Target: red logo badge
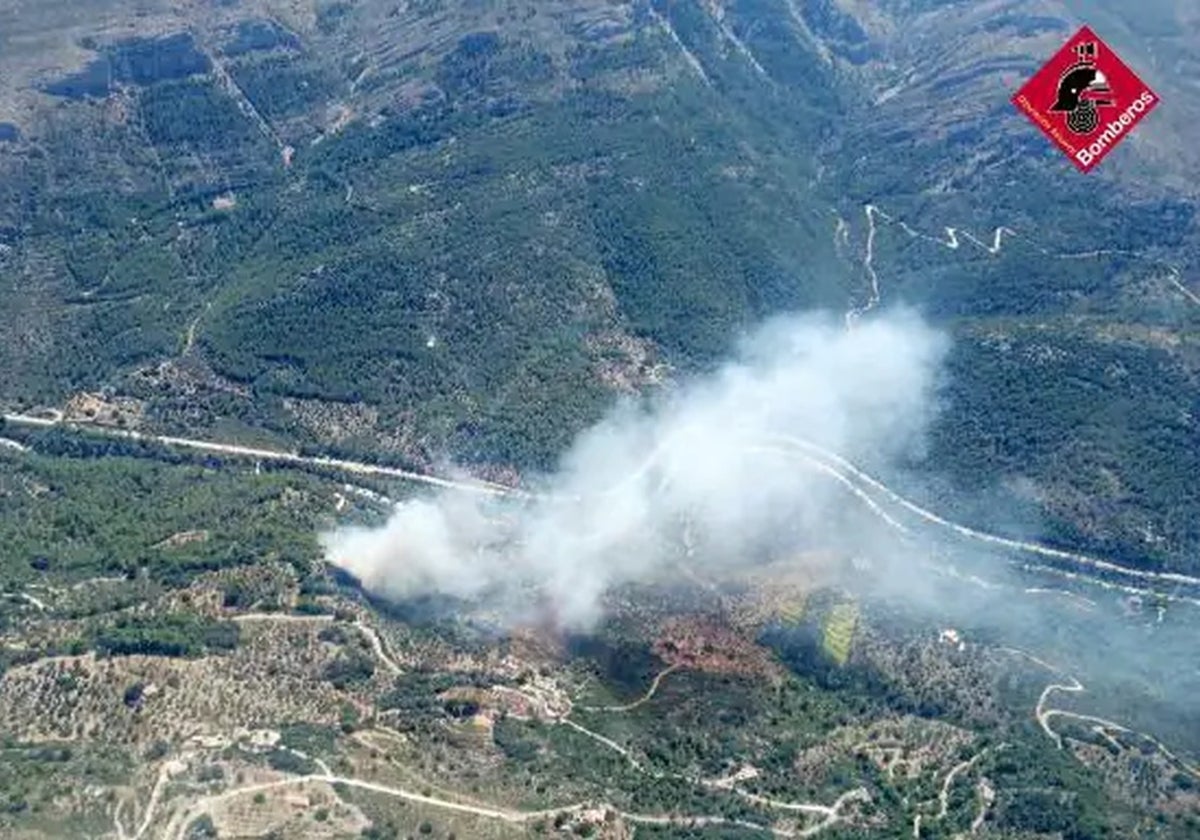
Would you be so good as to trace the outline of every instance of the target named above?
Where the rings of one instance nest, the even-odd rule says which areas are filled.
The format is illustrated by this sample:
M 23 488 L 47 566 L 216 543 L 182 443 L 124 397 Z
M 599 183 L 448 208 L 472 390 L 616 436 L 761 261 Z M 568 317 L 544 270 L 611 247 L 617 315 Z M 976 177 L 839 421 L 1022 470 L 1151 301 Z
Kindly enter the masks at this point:
M 1082 172 L 1090 172 L 1158 103 L 1158 98 L 1110 48 L 1085 25 L 1014 95 L 1012 102 L 1054 142 Z

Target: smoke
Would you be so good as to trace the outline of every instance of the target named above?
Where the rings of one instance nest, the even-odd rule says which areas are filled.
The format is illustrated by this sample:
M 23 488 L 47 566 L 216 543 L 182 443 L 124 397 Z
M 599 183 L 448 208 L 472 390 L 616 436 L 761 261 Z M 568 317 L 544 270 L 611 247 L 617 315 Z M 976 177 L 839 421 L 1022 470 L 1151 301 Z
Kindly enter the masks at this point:
M 866 456 L 878 464 L 918 449 L 934 413 L 936 382 L 949 342 L 910 311 L 895 311 L 847 330 L 833 318 L 820 315 L 791 316 L 770 321 L 740 342 L 734 357 L 710 375 L 684 382 L 653 401 L 622 404 L 578 437 L 555 471 L 530 483 L 538 489 L 531 500 L 497 500 L 465 490 L 450 490 L 400 504 L 382 528 L 346 527 L 321 538 L 330 560 L 356 576 L 370 590 L 397 599 L 433 593 L 487 601 L 515 619 L 533 604 L 549 602 L 562 625 L 582 630 L 600 618 L 603 594 L 611 587 L 671 572 L 683 558 L 698 566 L 732 567 L 802 544 L 823 545 L 847 538 L 839 524 L 847 508 L 848 490 L 780 444 L 780 434 L 806 440 L 851 457 Z

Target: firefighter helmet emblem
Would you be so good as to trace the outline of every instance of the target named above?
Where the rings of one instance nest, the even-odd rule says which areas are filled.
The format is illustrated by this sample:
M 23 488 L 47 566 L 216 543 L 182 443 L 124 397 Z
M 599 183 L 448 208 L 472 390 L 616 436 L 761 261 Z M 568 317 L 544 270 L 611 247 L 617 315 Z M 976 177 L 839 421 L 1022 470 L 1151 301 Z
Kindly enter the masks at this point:
M 1096 67 L 1097 46 L 1095 42 L 1086 42 L 1079 45 L 1074 49 L 1079 60 L 1065 71 L 1058 84 L 1055 103 L 1049 108 L 1051 112 L 1065 112 L 1067 126 L 1073 133 L 1085 135 L 1094 131 L 1099 124 L 1098 107 L 1115 105 L 1114 100 L 1104 97 L 1112 92 L 1105 74 Z

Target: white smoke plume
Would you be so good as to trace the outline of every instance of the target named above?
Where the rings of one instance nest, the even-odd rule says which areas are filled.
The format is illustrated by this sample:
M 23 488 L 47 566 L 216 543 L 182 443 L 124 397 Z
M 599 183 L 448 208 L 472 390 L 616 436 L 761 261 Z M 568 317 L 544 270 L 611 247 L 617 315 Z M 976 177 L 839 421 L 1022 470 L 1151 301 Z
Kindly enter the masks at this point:
M 517 611 L 532 595 L 549 601 L 563 626 L 584 629 L 600 617 L 602 596 L 609 587 L 665 573 L 683 556 L 686 530 L 694 562 L 729 566 L 745 563 L 794 539 L 820 542 L 850 498 L 835 480 L 780 452 L 775 436 L 785 434 L 813 441 L 831 450 L 880 462 L 918 446 L 934 411 L 937 378 L 948 342 L 910 312 L 891 312 L 848 331 L 832 318 L 814 315 L 785 317 L 769 322 L 742 342 L 734 358 L 710 375 L 681 383 L 652 404 L 618 406 L 603 420 L 580 435 L 555 472 L 536 481 L 537 493 L 533 499 L 500 502 L 466 491 L 450 490 L 399 505 L 383 528 L 347 527 L 322 536 L 328 557 L 378 594 L 399 598 L 434 593 L 493 601 Z

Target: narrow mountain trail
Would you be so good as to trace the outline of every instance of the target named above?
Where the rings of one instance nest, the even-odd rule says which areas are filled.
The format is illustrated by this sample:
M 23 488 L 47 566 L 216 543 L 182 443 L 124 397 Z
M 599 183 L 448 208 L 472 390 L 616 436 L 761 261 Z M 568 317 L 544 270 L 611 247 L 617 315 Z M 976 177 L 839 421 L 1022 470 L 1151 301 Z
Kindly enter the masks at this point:
M 151 824 L 162 795 L 163 790 L 173 774 L 178 772 L 182 767 L 187 766 L 178 761 L 167 761 L 160 770 L 153 788 L 142 819 L 130 840 L 139 840 L 145 835 Z
M 1002 743 L 993 748 L 984 748 L 968 759 L 961 761 L 949 770 L 943 780 L 936 798 L 924 801 L 917 805 L 912 824 L 912 837 L 917 838 L 922 836 L 922 825 L 933 822 L 940 822 L 948 816 L 950 791 L 957 777 L 973 768 L 976 764 L 990 753 L 1008 748 L 1008 744 Z M 972 834 L 981 826 L 986 813 L 986 804 L 976 813 L 972 826 Z M 922 810 L 936 802 L 938 807 L 936 813 L 931 814 Z M 981 786 L 987 779 L 980 779 Z
M 824 818 L 820 823 L 795 833 L 781 832 L 774 828 L 753 823 L 737 823 L 745 827 L 769 832 L 784 836 L 809 837 L 833 825 L 843 819 L 841 812 L 848 801 L 870 801 L 870 795 L 865 788 L 856 788 L 844 793 L 831 805 L 780 800 L 755 794 L 738 788 L 730 778 L 708 779 L 691 775 L 653 769 L 640 762 L 629 749 L 609 738 L 571 719 L 570 715 L 575 709 L 570 705 L 560 713 L 552 713 L 539 698 L 512 687 L 504 687 L 506 691 L 520 695 L 549 723 L 566 726 L 619 755 L 636 772 L 656 780 L 666 779 L 733 794 L 749 803 L 770 809 L 819 815 Z M 596 707 L 592 710 L 623 712 L 649 700 L 664 677 L 678 669 L 674 665 L 658 673 L 646 695 L 639 700 L 622 707 Z M 714 824 L 711 817 L 674 819 L 702 820 L 704 824 Z
M 375 656 L 393 676 L 401 675 L 405 672 L 391 657 L 385 650 L 382 638 L 376 629 L 360 620 L 356 620 L 353 625 L 367 640 Z
M 1183 284 L 1179 270 L 1174 266 L 1169 266 L 1170 270 L 1168 280 L 1181 294 L 1195 305 L 1200 306 L 1200 296 L 1191 290 Z
M 262 613 L 244 613 L 230 617 L 232 621 L 239 623 L 271 622 L 276 623 L 316 624 L 330 624 L 336 621 L 336 617 L 329 614 L 303 615 L 264 612 Z M 352 625 L 364 638 L 376 658 L 391 675 L 400 675 L 405 672 L 396 661 L 387 653 L 381 636 L 375 628 L 361 620 L 355 620 Z
M 1200 307 L 1200 296 L 1185 285 L 1178 267 L 1168 262 L 1123 249 L 1096 249 L 1080 252 L 1056 252 L 1034 243 L 1027 237 L 1004 225 L 994 227 L 990 244 L 964 229 L 945 225 L 943 237 L 933 236 L 917 230 L 903 220 L 894 217 L 873 204 L 868 203 L 863 206 L 867 229 L 861 266 L 868 281 L 867 297 L 864 302 L 849 309 L 846 314 L 847 327 L 851 327 L 863 316 L 878 306 L 881 300 L 880 281 L 874 262 L 878 219 L 897 226 L 910 238 L 929 242 L 950 250 L 958 250 L 963 240 L 994 256 L 1001 252 L 1005 238 L 1025 240 L 1038 252 L 1052 259 L 1086 259 L 1109 255 L 1130 257 L 1150 266 L 1165 270 L 1164 280 L 1190 303 Z M 840 253 L 844 243 L 848 244 L 848 225 L 838 214 L 834 234 L 834 246 Z
M 647 692 L 640 698 L 627 704 L 621 705 L 599 706 L 577 706 L 577 710 L 588 712 L 627 712 L 639 707 L 650 701 L 658 690 L 661 682 L 665 677 L 679 669 L 680 665 L 676 663 L 666 667 L 655 676 Z
M 203 317 L 211 310 L 212 302 L 206 302 L 204 308 L 190 321 L 186 330 L 182 349 L 180 354 L 182 358 L 188 356 L 193 352 L 198 329 Z
M 335 621 L 335 616 L 327 614 L 305 615 L 282 613 L 261 612 L 263 613 L 244 613 L 232 616 L 230 620 L 239 623 L 269 622 L 278 623 L 313 624 L 327 624 Z
M 1068 681 L 1064 683 L 1052 683 L 1047 685 L 1040 694 L 1034 709 L 1034 716 L 1042 730 L 1055 742 L 1060 750 L 1063 746 L 1063 739 L 1048 723 L 1053 716 L 1061 716 L 1095 723 L 1099 726 L 1119 732 L 1134 732 L 1128 728 L 1118 723 L 1093 716 L 1080 715 L 1063 709 L 1047 709 L 1046 705 L 1052 695 L 1057 692 L 1078 693 L 1085 691 L 1084 686 L 1074 676 L 1067 674 L 1061 669 L 1025 651 L 1015 648 L 999 648 L 1005 652 L 1025 658 L 1043 668 L 1065 677 Z
M 648 769 L 633 757 L 629 750 L 607 737 L 593 731 L 574 721 L 564 717 L 555 721 L 583 734 L 622 756 L 630 765 L 633 769 L 656 778 L 665 778 L 666 774 Z
M 200 799 L 173 817 L 162 836 L 176 840 L 183 840 L 191 823 L 218 803 L 237 797 L 314 782 L 337 784 L 383 794 L 443 809 L 511 823 L 522 823 L 583 810 L 587 804 L 577 804 L 539 811 L 515 811 L 504 809 L 483 807 L 425 795 L 402 788 L 393 787 L 351 777 L 325 773 L 315 773 L 248 785 Z
M 999 253 L 1006 235 L 1011 238 L 1019 235 L 1009 227 L 1001 225 L 994 229 L 990 245 L 965 230 L 950 226 L 944 226 L 944 238 L 929 235 L 916 230 L 904 221 L 895 218 L 873 204 L 866 204 L 863 209 L 872 233 L 875 229 L 875 217 L 882 218 L 884 221 L 898 225 L 909 237 L 931 242 L 951 250 L 957 250 L 960 246 L 959 237 L 994 255 Z
M 291 158 L 294 151 L 282 138 L 279 133 L 254 104 L 223 64 L 219 56 L 219 51 L 202 40 L 200 44 L 201 50 L 209 60 L 211 77 L 230 97 L 238 109 L 279 152 L 282 164 L 285 168 L 290 166 Z
M 428 796 L 403 788 L 325 772 L 321 772 L 247 785 L 201 798 L 173 815 L 160 836 L 172 840 L 183 840 L 194 821 L 220 803 L 231 799 L 314 782 L 345 786 L 451 811 L 513 824 L 524 824 L 590 810 L 611 811 L 627 822 L 638 824 L 702 828 L 711 826 L 732 825 L 781 837 L 810 837 L 840 822 L 842 810 L 848 802 L 870 798 L 865 789 L 857 788 L 841 795 L 832 806 L 813 806 L 813 811 L 825 817 L 820 823 L 796 832 L 743 820 L 736 820 L 717 815 L 641 814 L 622 810 L 598 803 L 582 802 L 542 810 L 524 811 L 476 805 L 433 796 Z M 156 815 L 149 809 L 143 822 L 147 827 Z M 126 838 L 122 831 L 118 830 L 119 837 Z
M 48 607 L 44 601 L 33 595 L 26 592 L 13 592 L 11 595 L 31 605 L 40 611 L 47 611 Z
M 1143 739 L 1155 745 L 1159 752 L 1177 767 L 1195 778 L 1200 779 L 1200 767 L 1191 764 L 1180 757 L 1154 736 L 1108 719 L 1057 708 L 1046 708 L 1050 698 L 1057 693 L 1081 693 L 1086 691 L 1084 685 L 1072 675 L 1036 656 L 1018 648 L 1002 647 L 1001 651 L 1024 658 L 1045 669 L 1066 678 L 1066 682 L 1049 684 L 1042 691 L 1035 706 L 1034 715 L 1040 727 L 1056 744 L 1060 749 L 1064 746 L 1062 736 L 1050 726 L 1050 720 L 1057 717 L 1090 724 L 1093 732 L 1122 749 L 1128 748 L 1112 737 L 1112 732 L 1129 734 Z
M 978 808 L 969 829 L 971 835 L 977 834 L 982 827 L 988 812 L 996 801 L 996 790 L 988 778 L 981 778 L 977 785 Z
M 810 837 L 834 825 L 843 818 L 841 812 L 848 801 L 870 801 L 869 792 L 864 788 L 854 788 L 840 795 L 832 805 L 782 800 L 756 794 L 739 788 L 728 778 L 709 779 L 685 774 L 655 770 L 645 766 L 624 746 L 568 718 L 573 708 L 569 708 L 563 715 L 547 715 L 551 722 L 568 726 L 620 755 L 636 771 L 655 779 L 669 779 L 699 786 L 704 788 L 732 793 L 749 803 L 770 809 L 819 815 L 824 818 L 820 823 L 793 833 L 781 832 L 776 829 L 751 823 L 736 823 L 744 827 L 768 831 L 785 836 Z M 657 674 L 646 694 L 636 702 L 617 707 L 591 707 L 591 711 L 626 712 L 644 703 L 653 696 L 664 677 L 677 670 L 679 666 L 670 666 Z M 523 695 L 534 706 L 536 699 L 515 689 L 509 689 Z
M 955 779 L 959 775 L 972 769 L 977 763 L 991 752 L 1004 749 L 1009 745 L 1002 743 L 993 749 L 985 748 L 967 760 L 963 761 L 951 768 L 944 779 L 937 798 L 938 804 L 938 811 L 932 819 L 941 820 L 947 816 L 949 805 L 949 793 Z

